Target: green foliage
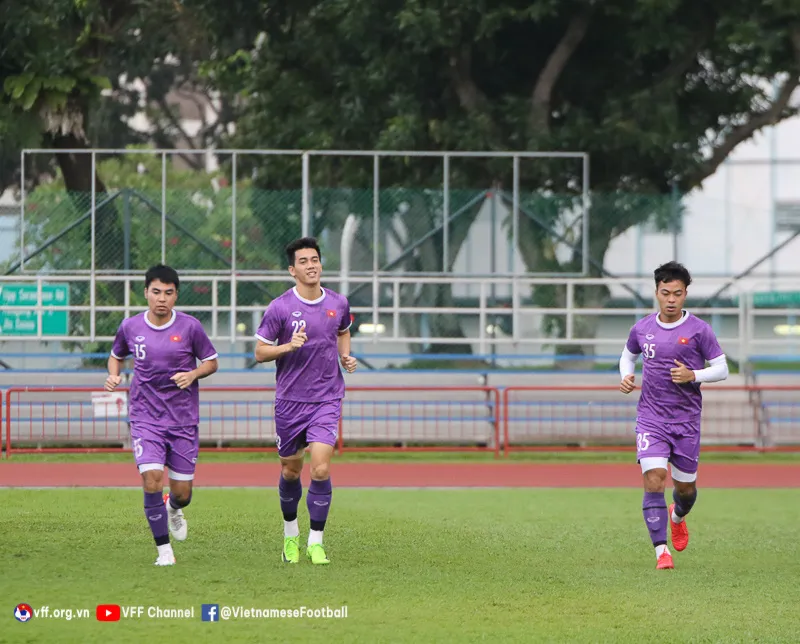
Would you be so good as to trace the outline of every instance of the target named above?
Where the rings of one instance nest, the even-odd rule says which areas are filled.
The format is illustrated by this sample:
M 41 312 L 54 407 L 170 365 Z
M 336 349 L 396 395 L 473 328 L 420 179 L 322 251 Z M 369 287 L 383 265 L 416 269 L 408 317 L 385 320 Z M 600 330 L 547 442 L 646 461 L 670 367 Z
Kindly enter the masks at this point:
M 35 1 L 9 5 L 0 34 L 0 48 L 3 52 L 3 100 L 17 110 L 51 115 L 44 127 L 54 132 L 64 127 L 64 116 L 69 112 L 81 113 L 80 102 L 95 100 L 102 90 L 111 88 L 110 79 L 99 71 L 102 67 L 99 55 L 104 38 L 100 2 L 96 0 L 43 2 Z M 78 132 L 82 124 L 78 118 L 71 126 Z M 63 118 L 53 118 L 54 114 L 60 114 Z
M 459 3 L 448 0 L 345 0 L 294 4 L 258 2 L 244 7 L 236 17 L 264 33 L 247 48 L 229 48 L 219 41 L 220 53 L 203 71 L 225 91 L 238 96 L 244 109 L 230 144 L 247 148 L 263 144 L 284 148 L 587 151 L 591 156 L 590 249 L 593 275 L 599 275 L 610 241 L 632 226 L 645 223 L 670 230 L 681 207 L 672 195 L 689 192 L 709 176 L 735 147 L 763 127 L 795 114 L 779 97 L 795 88 L 800 70 L 800 34 L 795 29 L 800 13 L 795 2 L 770 3 L 755 11 L 752 1 L 618 0 L 611 2 L 535 0 L 531 2 Z M 581 164 L 553 159 L 524 165 L 519 183 L 537 217 L 523 216 L 519 248 L 530 271 L 574 272 L 583 266 L 579 201 L 583 182 Z M 479 190 L 500 184 L 507 192 L 512 184 L 510 163 L 466 163 L 454 171 L 454 187 Z M 357 189 L 370 169 L 349 159 L 315 171 L 311 184 Z M 415 165 L 398 163 L 381 176 L 381 186 L 410 186 L 441 177 L 441 168 L 421 161 Z M 421 223 L 411 231 L 410 244 L 435 228 L 436 205 L 416 200 L 408 212 Z M 209 19 L 227 20 L 214 1 L 198 0 L 192 5 Z M 437 257 L 442 238 L 435 235 L 420 250 L 423 257 Z M 777 99 L 765 79 L 786 83 Z M 424 262 L 407 261 L 398 269 L 426 270 Z M 451 238 L 453 253 L 465 236 Z M 541 293 L 538 298 L 558 300 L 556 293 Z M 565 254 L 563 236 L 574 248 Z M 334 217 L 327 224 L 334 228 L 341 223 Z M 595 302 L 596 294 L 580 296 Z

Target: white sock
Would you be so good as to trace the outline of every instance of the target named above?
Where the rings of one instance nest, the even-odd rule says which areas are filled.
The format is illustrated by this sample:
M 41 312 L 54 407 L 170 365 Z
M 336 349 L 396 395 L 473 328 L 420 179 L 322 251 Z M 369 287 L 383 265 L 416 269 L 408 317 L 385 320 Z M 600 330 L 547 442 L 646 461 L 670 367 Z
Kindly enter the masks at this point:
M 171 544 L 167 544 L 159 545 L 157 547 L 159 558 L 163 555 L 169 555 L 174 556 Z
M 684 521 L 685 517 L 680 517 L 676 514 L 674 509 L 673 508 L 672 515 L 672 521 L 676 523 L 680 523 Z
M 656 546 L 655 550 L 657 558 L 661 556 L 664 552 L 669 552 L 667 546 L 665 545 L 658 545 L 660 546 Z
M 316 544 L 323 544 L 323 531 L 313 530 L 313 529 L 309 531 L 308 546 Z
M 298 520 L 296 519 L 291 521 L 284 521 L 284 537 L 299 537 L 299 531 Z

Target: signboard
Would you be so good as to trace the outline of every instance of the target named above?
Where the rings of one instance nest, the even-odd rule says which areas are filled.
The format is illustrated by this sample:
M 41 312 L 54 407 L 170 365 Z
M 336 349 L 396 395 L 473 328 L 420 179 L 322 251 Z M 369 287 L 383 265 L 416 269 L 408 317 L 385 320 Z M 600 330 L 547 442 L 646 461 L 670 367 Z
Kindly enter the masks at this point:
M 127 394 L 123 392 L 94 392 L 91 394 L 93 410 L 93 416 L 105 418 L 112 417 L 125 417 L 128 415 Z
M 38 317 L 35 308 L 37 304 L 37 284 L 0 284 L 0 306 L 5 310 L 0 310 L 0 337 L 9 336 L 38 336 Z M 42 311 L 42 336 L 65 336 L 69 334 L 69 311 Z M 69 284 L 46 285 L 42 284 L 42 306 L 67 306 L 69 302 Z M 20 310 L 10 310 L 4 307 L 12 307 Z
M 793 232 L 800 230 L 800 202 L 790 201 L 779 202 L 774 203 L 774 211 L 776 230 L 780 232 L 788 231 Z
M 781 307 L 788 308 L 800 306 L 800 291 L 784 291 L 782 292 L 775 291 L 771 292 L 753 293 L 753 303 L 754 307 Z

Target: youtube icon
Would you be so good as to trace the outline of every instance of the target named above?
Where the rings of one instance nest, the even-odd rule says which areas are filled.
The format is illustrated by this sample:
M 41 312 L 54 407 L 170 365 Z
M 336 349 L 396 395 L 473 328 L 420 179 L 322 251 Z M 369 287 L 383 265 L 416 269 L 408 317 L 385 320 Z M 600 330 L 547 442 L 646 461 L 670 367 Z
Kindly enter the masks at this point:
M 110 622 L 115 621 L 119 621 L 121 616 L 121 609 L 119 605 L 98 605 L 96 609 L 96 620 L 101 621 Z

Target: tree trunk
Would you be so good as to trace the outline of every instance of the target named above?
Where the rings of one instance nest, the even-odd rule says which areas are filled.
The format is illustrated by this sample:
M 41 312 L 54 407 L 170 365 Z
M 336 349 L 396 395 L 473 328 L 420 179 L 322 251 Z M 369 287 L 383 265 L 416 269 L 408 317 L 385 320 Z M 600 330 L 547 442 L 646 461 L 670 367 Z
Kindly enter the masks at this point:
M 118 210 L 113 202 L 96 209 L 95 238 L 96 243 L 95 258 L 95 269 L 118 270 L 123 268 L 123 233 Z M 92 188 L 91 155 L 87 153 L 56 153 L 56 158 L 63 175 L 66 189 L 79 211 L 86 209 L 88 201 L 86 197 L 91 193 Z M 83 141 L 71 134 L 53 136 L 53 144 L 56 149 L 88 149 Z M 95 169 L 94 182 L 96 194 L 96 202 L 100 202 L 108 196 L 106 188 Z M 91 227 L 86 238 L 91 242 Z
M 410 284 L 401 289 L 401 306 L 412 305 L 418 307 L 452 308 L 454 304 L 451 284 L 425 284 L 418 291 L 418 285 Z M 404 217 L 404 221 L 408 234 L 406 245 L 410 245 L 430 232 L 435 226 L 431 203 L 421 194 L 415 194 Z M 420 246 L 405 264 L 406 269 L 426 273 L 440 273 L 443 268 L 443 231 L 439 231 Z M 448 253 L 447 268 L 451 268 L 480 209 L 479 205 L 471 207 L 470 212 L 462 213 L 456 220 L 449 223 Z M 432 313 L 427 317 L 431 336 L 443 338 L 466 338 L 457 315 Z M 424 352 L 434 354 L 450 353 L 457 354 L 472 354 L 471 344 L 436 342 L 429 345 Z M 409 335 L 421 337 L 422 314 L 413 316 L 401 316 L 404 331 Z M 422 347 L 414 344 L 411 351 L 422 352 Z

